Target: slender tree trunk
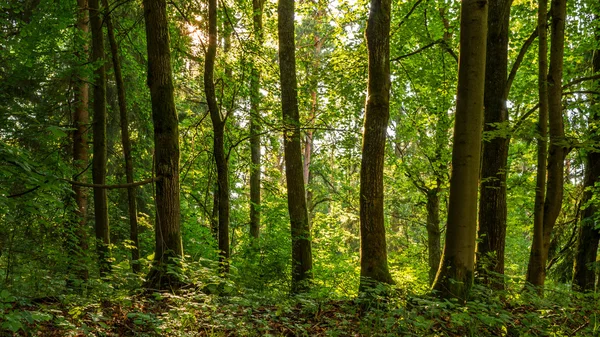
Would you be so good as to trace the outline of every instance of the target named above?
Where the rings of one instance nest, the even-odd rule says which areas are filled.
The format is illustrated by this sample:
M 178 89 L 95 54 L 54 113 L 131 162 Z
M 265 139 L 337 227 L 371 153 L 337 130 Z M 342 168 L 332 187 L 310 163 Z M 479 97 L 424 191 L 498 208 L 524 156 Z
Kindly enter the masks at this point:
M 92 38 L 92 61 L 101 63 L 94 72 L 93 101 L 94 112 L 93 123 L 93 163 L 92 167 L 93 183 L 104 185 L 106 184 L 107 151 L 106 132 L 107 115 L 106 110 L 106 82 L 104 52 L 104 37 L 102 27 L 103 18 L 100 11 L 99 0 L 89 0 L 90 19 Z M 102 188 L 94 188 L 93 192 L 94 196 L 95 226 L 97 251 L 99 260 L 100 274 L 104 275 L 110 271 L 109 253 L 110 235 L 108 216 L 107 195 L 107 190 Z
M 596 261 L 598 248 L 600 237 L 600 231 L 596 226 L 596 221 L 594 217 L 598 210 L 597 203 L 591 201 L 596 191 L 595 186 L 600 176 L 600 153 L 593 151 L 589 151 L 586 155 L 586 164 L 584 186 L 585 189 L 581 205 L 588 205 L 582 212 L 575 258 L 573 277 L 573 287 L 582 291 L 594 291 L 596 275 L 596 269 L 594 265 Z M 588 120 L 588 128 L 592 139 L 596 144 L 600 144 L 600 133 L 598 129 L 600 125 L 600 95 L 593 95 L 593 106 L 590 110 L 590 116 Z M 600 72 L 600 47 L 594 51 L 593 64 L 593 70 L 596 74 Z M 594 91 L 600 89 L 600 81 L 596 81 L 593 87 Z M 596 29 L 596 41 L 600 43 L 600 29 Z M 596 15 L 594 19 L 596 22 L 600 21 L 600 16 Z
M 278 31 L 280 74 L 283 122 L 284 130 L 284 151 L 289 213 L 291 226 L 292 252 L 292 274 L 291 293 L 303 292 L 308 289 L 308 282 L 312 277 L 311 273 L 312 267 L 312 256 L 311 241 L 306 202 L 303 175 L 300 123 L 297 95 L 297 86 L 295 48 L 294 0 L 278 0 Z
M 129 132 L 126 97 L 118 51 L 118 46 L 114 34 L 114 29 L 110 13 L 108 11 L 105 19 L 108 35 L 117 90 L 120 119 L 122 147 L 125 161 L 126 179 L 128 184 L 134 183 L 133 165 L 133 161 L 131 153 L 131 144 Z M 140 273 L 139 256 L 138 222 L 137 218 L 136 188 L 132 187 L 127 189 L 128 199 L 128 212 L 130 227 L 130 239 L 133 245 L 131 253 L 131 266 L 134 273 Z M 106 12 L 109 9 L 108 0 L 101 0 Z
M 230 210 L 228 165 L 224 147 L 226 118 L 221 116 L 221 112 L 217 103 L 213 78 L 217 44 L 217 4 L 216 0 L 209 0 L 208 4 L 209 34 L 209 41 L 205 59 L 204 78 L 205 93 L 212 122 L 214 134 L 213 139 L 213 152 L 217 169 L 218 197 L 219 195 L 218 209 L 219 226 L 218 244 L 220 253 L 221 270 L 226 274 L 229 270 L 229 214 Z
M 314 48 L 313 61 L 311 66 L 313 75 L 311 79 L 311 108 L 308 120 L 308 128 L 306 131 L 304 152 L 303 173 L 304 182 L 307 187 L 306 190 L 306 196 L 309 220 L 308 221 L 310 227 L 312 224 L 312 211 L 313 194 L 310 185 L 312 179 L 310 169 L 314 145 L 313 141 L 315 120 L 318 106 L 318 81 L 317 74 L 319 74 L 320 58 L 321 51 L 324 40 L 315 30 L 313 38 L 314 40 Z M 324 10 L 317 4 L 319 7 L 314 15 L 314 19 L 318 26 L 321 22 L 321 19 L 324 14 Z
M 89 95 L 88 78 L 82 78 L 78 81 L 76 98 L 77 102 L 73 117 L 74 128 L 73 137 L 73 163 L 76 171 L 83 172 L 87 165 L 88 159 L 87 130 L 89 122 L 89 115 L 88 111 Z M 76 215 L 76 226 L 73 231 L 75 242 L 69 244 L 76 265 L 74 269 L 79 279 L 87 281 L 89 274 L 86 267 L 83 256 L 88 249 L 87 226 L 87 217 L 88 197 L 85 188 L 77 185 L 71 185 L 74 192 L 74 198 L 77 206 Z M 77 28 L 81 34 L 85 35 L 89 32 L 88 23 L 88 0 L 78 0 L 78 9 Z M 86 42 L 83 46 L 84 59 L 87 59 L 88 45 Z M 74 181 L 85 181 L 76 174 L 73 178 Z
M 562 77 L 564 46 L 564 31 L 566 12 L 566 0 L 552 0 L 552 9 L 550 64 L 548 75 L 548 103 L 550 144 L 548 154 L 548 171 L 546 192 L 543 211 L 543 225 L 540 254 L 533 254 L 533 245 L 532 251 L 528 273 L 528 281 L 542 291 L 545 279 L 545 271 L 552 231 L 561 210 L 563 194 L 564 172 L 564 161 L 568 151 L 565 142 L 562 108 Z M 534 242 L 538 241 L 539 232 L 534 230 Z
M 144 0 L 144 11 L 148 57 L 148 78 L 147 82 L 150 89 L 154 130 L 156 175 L 160 178 L 156 184 L 156 248 L 153 267 L 147 278 L 146 287 L 156 289 L 166 289 L 177 288 L 180 284 L 180 280 L 173 274 L 167 272 L 167 265 L 177 265 L 177 259 L 183 258 L 180 224 L 179 146 L 178 119 L 174 101 L 168 27 L 168 23 L 165 0 Z
M 538 56 L 538 84 L 539 106 L 537 150 L 537 166 L 536 189 L 534 208 L 534 220 L 533 239 L 526 278 L 527 282 L 533 284 L 538 285 L 543 283 L 543 275 L 545 272 L 545 265 L 540 264 L 543 254 L 543 231 L 544 205 L 546 186 L 546 170 L 548 134 L 548 90 L 547 83 L 548 71 L 547 50 L 548 46 L 547 29 L 547 0 L 538 0 L 538 37 L 539 41 Z
M 389 54 L 390 19 L 391 13 L 391 0 L 371 0 L 371 6 L 366 31 L 366 37 L 368 52 L 368 85 L 365 112 L 360 179 L 360 198 L 361 276 L 359 291 L 365 291 L 379 283 L 393 284 L 393 280 L 388 270 L 383 205 L 384 207 L 383 176 L 386 136 L 389 117 L 390 73 Z
M 211 217 L 211 232 L 213 236 L 218 245 L 219 235 L 219 198 L 218 183 L 215 182 L 213 188 L 213 205 Z
M 486 54 L 487 19 L 488 5 L 487 1 L 463 0 L 461 8 L 460 53 L 454 135 L 447 229 L 444 253 L 433 288 L 444 298 L 450 297 L 466 300 L 473 282 L 475 243 L 477 224 L 477 194 L 480 163 L 484 92 L 484 82 Z
M 440 242 L 441 242 L 440 220 L 439 216 L 440 210 L 440 201 L 439 194 L 440 190 L 439 186 L 441 183 L 438 178 L 438 187 L 428 190 L 426 197 L 427 197 L 426 209 L 427 209 L 428 256 L 429 268 L 429 283 L 433 284 L 437 272 L 439 267 L 441 256 Z
M 252 65 L 250 86 L 251 94 L 250 134 L 251 161 L 250 176 L 250 235 L 256 242 L 260 234 L 260 215 L 261 193 L 260 187 L 261 183 L 261 139 L 260 134 L 261 130 L 260 125 L 260 86 L 261 72 L 255 61 Z M 253 28 L 258 52 L 263 44 L 263 27 L 262 18 L 263 14 L 264 0 L 253 0 Z
M 493 277 L 490 280 L 488 271 L 498 274 L 504 274 L 504 256 L 507 213 L 506 192 L 507 165 L 509 142 L 509 138 L 505 136 L 497 136 L 483 142 L 483 156 L 480 188 L 478 246 L 477 269 L 484 283 L 489 284 L 498 289 L 503 289 L 503 280 Z M 512 0 L 490 0 L 489 7 L 484 102 L 484 132 L 494 132 L 503 127 L 507 127 L 508 113 L 504 94 L 507 81 L 509 25 L 510 11 Z

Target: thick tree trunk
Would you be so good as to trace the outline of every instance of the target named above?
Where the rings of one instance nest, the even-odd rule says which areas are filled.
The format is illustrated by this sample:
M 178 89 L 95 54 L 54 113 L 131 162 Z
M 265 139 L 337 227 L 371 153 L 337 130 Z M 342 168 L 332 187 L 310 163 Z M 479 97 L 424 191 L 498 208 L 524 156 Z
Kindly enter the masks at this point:
M 498 274 L 504 274 L 504 256 L 507 214 L 506 193 L 507 164 L 509 141 L 508 137 L 502 136 L 497 136 L 483 142 L 483 155 L 480 188 L 478 246 L 477 268 L 483 282 L 499 289 L 503 289 L 503 280 L 493 277 L 490 280 L 488 271 Z M 510 9 L 513 0 L 490 0 L 489 7 L 486 64 L 484 101 L 484 132 L 493 132 L 502 127 L 507 127 L 508 113 L 506 104 L 505 89 L 507 81 L 508 55 L 508 41 Z
M 582 291 L 593 291 L 595 286 L 596 272 L 594 265 L 596 261 L 598 248 L 600 237 L 600 231 L 596 226 L 596 220 L 593 219 L 599 208 L 594 203 L 587 206 L 583 211 L 581 217 L 573 274 L 573 287 Z M 589 151 L 586 156 L 586 165 L 584 185 L 585 190 L 581 205 L 587 205 L 593 197 L 595 191 L 595 186 L 600 176 L 600 153 L 593 151 Z M 588 122 L 588 127 L 591 138 L 597 146 L 600 144 L 600 133 L 598 129 L 600 126 L 600 95 L 593 95 L 593 103 L 594 107 L 590 110 L 590 116 Z M 600 70 L 600 47 L 594 51 L 593 64 L 593 71 L 597 74 Z M 600 30 L 596 29 L 596 41 L 600 42 Z M 596 81 L 593 87 L 597 91 L 600 87 L 600 81 Z M 594 21 L 600 21 L 600 16 L 596 15 Z
M 366 37 L 368 52 L 368 85 L 365 112 L 360 179 L 360 200 L 361 272 L 359 291 L 365 291 L 379 283 L 393 284 L 393 280 L 388 269 L 387 260 L 387 252 L 384 219 L 384 206 L 383 175 L 386 135 L 389 117 L 390 76 L 389 45 L 391 6 L 391 0 L 372 0 L 366 31 Z
M 562 77 L 564 46 L 564 31 L 566 12 L 566 0 L 553 0 L 551 11 L 552 15 L 551 36 L 550 65 L 548 75 L 548 96 L 549 128 L 550 144 L 548 154 L 548 166 L 547 185 L 543 211 L 543 229 L 540 254 L 533 254 L 533 245 L 530 263 L 531 274 L 528 270 L 528 281 L 542 291 L 545 279 L 545 271 L 552 231 L 561 210 L 563 194 L 564 172 L 564 161 L 568 151 L 565 145 L 562 105 Z M 539 235 L 538 231 L 534 231 L 534 243 L 539 240 L 535 235 Z
M 261 73 L 259 67 L 253 62 L 251 73 L 251 81 L 250 85 L 251 95 L 250 134 L 251 163 L 250 170 L 250 235 L 255 241 L 259 238 L 260 232 L 260 215 L 261 193 L 260 187 L 261 183 L 261 166 L 260 107 L 260 83 Z M 253 0 L 253 26 L 256 43 L 259 51 L 263 44 L 263 25 L 262 21 L 264 0 Z
M 440 241 L 441 243 L 440 218 L 440 199 L 439 197 L 440 187 L 428 190 L 426 207 L 427 211 L 427 217 L 428 249 L 429 275 L 429 283 L 433 284 L 437 272 L 439 267 L 441 256 Z M 438 180 L 438 186 L 442 183 Z
M 104 37 L 102 27 L 102 22 L 103 18 L 100 11 L 99 0 L 89 0 L 90 21 L 92 37 L 92 61 L 101 63 L 94 72 L 93 101 L 94 114 L 93 121 L 93 163 L 92 167 L 93 183 L 102 185 L 106 184 L 107 151 L 106 134 L 107 113 L 106 112 L 106 82 L 104 52 Z M 99 261 L 100 274 L 104 275 L 110 271 L 109 252 L 110 237 L 107 200 L 107 190 L 100 188 L 93 188 L 94 200 L 96 244 Z
M 88 106 L 89 100 L 88 78 L 80 78 L 77 83 L 76 104 L 73 116 L 73 125 L 74 129 L 73 136 L 73 163 L 77 172 L 84 172 L 87 166 L 88 159 L 87 131 L 89 120 Z M 75 227 L 73 230 L 75 242 L 69 242 L 70 253 L 74 258 L 75 265 L 74 269 L 78 277 L 82 280 L 87 280 L 89 274 L 85 264 L 83 256 L 88 249 L 87 218 L 88 197 L 85 188 L 77 185 L 71 185 L 74 192 L 74 198 L 77 206 Z M 88 23 L 88 0 L 78 0 L 78 11 L 77 28 L 81 34 L 85 35 L 89 32 Z M 87 59 L 88 46 L 86 42 L 83 46 L 84 59 Z M 84 181 L 83 177 L 79 179 L 79 175 L 75 175 L 72 180 L 79 181 Z
M 539 41 L 538 56 L 538 84 L 539 106 L 537 150 L 537 167 L 536 188 L 534 210 L 533 238 L 526 278 L 528 283 L 539 285 L 543 283 L 543 275 L 545 272 L 545 265 L 540 264 L 543 254 L 543 231 L 544 205 L 546 186 L 546 175 L 547 169 L 546 164 L 547 158 L 548 128 L 548 90 L 547 83 L 548 71 L 547 50 L 548 46 L 547 29 L 547 0 L 538 0 L 538 37 Z
M 122 74 L 121 65 L 118 53 L 118 48 L 114 34 L 114 28 L 112 24 L 111 15 L 107 12 L 105 18 L 110 46 L 116 84 L 117 88 L 118 100 L 123 151 L 125 161 L 126 179 L 128 184 L 134 183 L 133 166 L 133 161 L 131 153 L 131 143 L 129 133 L 129 125 L 127 113 L 127 107 L 124 84 Z M 130 237 L 133 247 L 131 253 L 131 266 L 134 273 L 140 273 L 140 266 L 138 262 L 140 256 L 139 251 L 138 226 L 137 216 L 136 189 L 134 186 L 127 189 L 128 199 L 128 212 L 130 227 Z M 102 0 L 102 3 L 106 10 L 109 10 L 108 0 Z
M 308 282 L 312 277 L 311 273 L 312 267 L 312 257 L 311 240 L 305 194 L 305 187 L 303 177 L 303 172 L 300 125 L 298 106 L 295 49 L 294 0 L 278 0 L 278 34 L 281 90 L 284 133 L 284 151 L 289 213 L 291 226 L 292 252 L 292 276 L 291 293 L 303 292 L 308 289 Z
M 167 264 L 176 265 L 176 259 L 183 258 L 183 250 L 181 238 L 180 221 L 179 151 L 178 118 L 174 102 L 167 13 L 165 0 L 144 0 L 144 10 L 148 58 L 148 85 L 150 89 L 154 130 L 156 175 L 161 178 L 156 182 L 156 248 L 153 267 L 147 278 L 146 287 L 156 289 L 169 289 L 178 287 L 180 282 L 175 275 L 167 273 Z
M 229 181 L 228 164 L 224 146 L 226 118 L 223 117 L 217 103 L 213 78 L 217 44 L 217 4 L 216 0 L 209 0 L 208 4 L 209 34 L 209 41 L 205 58 L 204 79 L 204 83 L 205 93 L 213 126 L 213 153 L 217 169 L 218 197 L 219 195 L 218 208 L 219 227 L 218 236 L 218 242 L 221 267 L 221 271 L 225 273 L 229 272 L 229 224 L 230 218 L 229 214 L 230 210 Z
M 484 82 L 486 54 L 487 19 L 488 5 L 487 1 L 463 0 L 461 7 L 460 54 L 454 134 L 447 229 L 444 253 L 433 288 L 443 297 L 450 297 L 466 300 L 473 282 L 475 243 L 477 224 L 477 194 L 480 163 L 484 92 Z

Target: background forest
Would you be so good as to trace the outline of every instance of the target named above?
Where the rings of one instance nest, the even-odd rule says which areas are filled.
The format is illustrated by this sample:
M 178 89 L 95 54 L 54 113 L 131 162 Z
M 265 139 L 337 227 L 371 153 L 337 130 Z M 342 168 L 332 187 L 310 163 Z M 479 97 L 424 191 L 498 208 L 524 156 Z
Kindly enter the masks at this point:
M 600 131 L 600 2 L 589 0 L 487 0 L 440 1 L 428 0 L 193 0 L 0 0 L 0 335 L 89 336 L 318 336 L 597 336 L 600 332 L 597 253 L 600 233 L 597 223 Z

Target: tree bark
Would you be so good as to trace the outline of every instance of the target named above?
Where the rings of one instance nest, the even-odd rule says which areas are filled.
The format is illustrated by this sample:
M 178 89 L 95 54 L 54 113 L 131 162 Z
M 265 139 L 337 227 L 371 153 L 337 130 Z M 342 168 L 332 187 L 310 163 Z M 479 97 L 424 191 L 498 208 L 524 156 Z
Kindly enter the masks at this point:
M 131 152 L 131 142 L 129 132 L 129 127 L 126 98 L 121 66 L 118 51 L 118 46 L 114 34 L 114 29 L 109 9 L 108 0 L 101 0 L 106 12 L 105 20 L 107 27 L 107 33 L 110 46 L 113 66 L 118 98 L 121 132 L 121 138 L 125 162 L 126 180 L 128 184 L 134 183 L 133 162 Z M 140 266 L 138 262 L 140 256 L 139 251 L 138 226 L 137 216 L 136 189 L 134 186 L 127 189 L 128 203 L 128 212 L 130 227 L 130 239 L 132 243 L 131 258 L 131 266 L 134 273 L 140 273 Z
M 564 130 L 562 108 L 562 77 L 564 46 L 564 31 L 566 12 L 566 0 L 552 0 L 552 9 L 550 64 L 547 81 L 548 85 L 548 103 L 550 144 L 548 153 L 547 176 L 547 183 L 543 211 L 543 225 L 541 243 L 541 250 L 537 247 L 539 253 L 533 254 L 533 244 L 528 273 L 528 281 L 542 291 L 545 280 L 545 271 L 552 231 L 562 207 L 564 175 L 564 161 L 567 154 L 566 141 L 564 135 Z M 534 245 L 537 240 L 539 246 L 539 231 L 534 231 Z
M 573 284 L 574 288 L 582 291 L 593 291 L 595 286 L 595 281 L 597 272 L 595 266 L 600 237 L 600 233 L 593 215 L 597 214 L 598 208 L 597 203 L 591 201 L 595 192 L 595 186 L 600 176 L 600 153 L 596 149 L 588 151 L 586 155 L 586 165 L 584 183 L 584 193 L 581 205 L 587 205 L 582 214 L 579 229 L 577 246 L 575 254 L 575 258 L 573 276 Z M 593 101 L 588 122 L 588 127 L 591 138 L 597 146 L 600 144 L 600 133 L 597 128 L 600 127 L 600 95 L 592 95 Z M 594 51 L 593 62 L 593 72 L 596 73 L 600 72 L 600 47 Z M 599 91 L 600 87 L 600 81 L 596 81 L 593 86 L 592 90 Z M 596 41 L 600 43 L 600 29 L 596 29 Z M 600 21 L 600 16 L 596 15 L 594 19 L 596 22 Z
M 174 275 L 167 272 L 167 265 L 177 265 L 177 259 L 183 258 L 183 251 L 180 226 L 179 144 L 178 119 L 174 101 L 168 27 L 168 23 L 165 0 L 144 0 L 144 11 L 148 58 L 148 78 L 147 83 L 150 89 L 152 105 L 152 115 L 154 127 L 155 159 L 156 174 L 162 178 L 156 182 L 156 220 L 155 231 L 156 247 L 153 266 L 147 278 L 146 287 L 156 289 L 168 289 L 177 288 L 180 284 L 180 280 Z
M 281 95 L 284 135 L 284 151 L 289 213 L 291 226 L 292 252 L 292 274 L 291 293 L 305 292 L 309 287 L 308 283 L 312 277 L 312 257 L 311 240 L 305 194 L 305 187 L 303 177 L 303 170 L 300 125 L 297 90 L 295 47 L 294 0 L 278 0 L 278 30 Z
M 497 289 L 503 289 L 503 279 L 491 276 L 489 272 L 504 274 L 504 257 L 507 215 L 506 192 L 507 164 L 509 144 L 509 136 L 499 135 L 483 142 L 483 155 L 480 188 L 479 211 L 479 224 L 477 252 L 477 269 L 483 283 L 488 284 Z M 506 104 L 505 89 L 507 84 L 508 58 L 509 20 L 512 0 L 490 0 L 489 8 L 484 100 L 484 132 L 494 132 L 507 127 L 508 113 Z
M 251 92 L 250 127 L 250 143 L 251 155 L 250 178 L 250 235 L 256 242 L 260 235 L 260 216 L 261 194 L 260 186 L 261 184 L 261 139 L 260 134 L 261 130 L 260 123 L 260 85 L 261 73 L 259 67 L 253 61 L 251 72 L 251 79 L 250 88 Z M 263 44 L 263 25 L 262 18 L 263 14 L 264 0 L 253 0 L 253 28 L 258 52 Z
M 543 215 L 546 186 L 546 178 L 547 169 L 546 164 L 547 158 L 548 128 L 548 90 L 547 83 L 548 71 L 547 50 L 548 46 L 547 29 L 547 0 L 538 0 L 538 32 L 539 36 L 538 61 L 538 84 L 539 106 L 537 150 L 537 167 L 536 188 L 534 210 L 533 238 L 526 278 L 527 282 L 534 284 L 539 284 L 543 283 L 541 276 L 545 271 L 545 265 L 540 265 L 543 253 L 543 231 L 544 226 L 543 222 L 544 214 Z
M 380 283 L 392 284 L 393 280 L 388 269 L 387 260 L 387 252 L 383 208 L 384 204 L 383 177 L 386 136 L 389 117 L 390 78 L 389 43 L 391 7 L 391 0 L 372 0 L 366 31 L 366 38 L 368 53 L 368 76 L 367 97 L 365 110 L 364 129 L 360 178 L 360 198 L 359 203 L 360 209 L 361 263 L 361 278 L 359 291 L 365 291 Z
M 107 150 L 106 135 L 107 112 L 106 114 L 106 79 L 105 70 L 104 37 L 102 27 L 102 18 L 99 4 L 99 0 L 89 0 L 90 21 L 92 38 L 92 61 L 101 63 L 94 71 L 93 100 L 94 115 L 93 120 L 93 159 L 92 172 L 94 184 L 106 185 Z M 94 201 L 96 244 L 101 275 L 107 274 L 110 270 L 109 254 L 110 236 L 107 200 L 107 193 L 106 189 L 98 188 L 94 188 L 93 193 L 94 197 Z
M 433 287 L 444 298 L 457 298 L 463 300 L 467 300 L 473 280 L 475 244 L 477 225 L 477 196 L 481 149 L 481 138 L 483 117 L 484 83 L 486 56 L 487 20 L 488 6 L 487 1 L 471 0 L 463 0 L 461 8 L 460 54 L 454 134 L 447 229 L 444 253 Z
M 440 220 L 439 216 L 440 210 L 440 200 L 439 195 L 441 182 L 438 178 L 438 187 L 428 190 L 426 195 L 427 199 L 426 207 L 427 211 L 427 224 L 426 222 L 428 237 L 428 251 L 429 273 L 429 284 L 433 284 L 440 263 L 441 255 L 440 243 L 441 241 Z
M 218 203 L 218 215 L 219 221 L 218 242 L 221 267 L 221 271 L 225 273 L 229 272 L 229 228 L 230 214 L 229 177 L 227 158 L 224 147 L 226 118 L 222 116 L 218 106 L 215 92 L 214 79 L 214 69 L 217 45 L 217 4 L 216 0 L 208 0 L 209 25 L 208 28 L 209 40 L 205 57 L 204 80 L 204 89 L 213 126 L 213 153 L 217 169 L 217 178 L 219 202 Z
M 76 102 L 73 118 L 73 124 L 74 128 L 73 137 L 73 164 L 76 171 L 83 172 L 86 168 L 88 160 L 87 130 L 89 122 L 88 103 L 89 105 L 89 87 L 87 78 L 79 78 L 77 85 Z M 83 256 L 88 249 L 87 233 L 86 229 L 87 225 L 87 216 L 88 198 L 86 190 L 80 186 L 76 185 L 72 185 L 75 202 L 77 206 L 76 213 L 76 222 L 73 231 L 74 243 L 68 243 L 75 262 L 75 270 L 77 277 L 83 280 L 87 280 L 90 275 L 85 265 Z M 77 29 L 84 35 L 84 39 L 89 30 L 88 23 L 88 0 L 77 0 L 78 8 Z M 88 44 L 84 42 L 83 49 L 83 58 L 87 60 Z M 85 179 L 75 175 L 72 180 L 81 181 Z

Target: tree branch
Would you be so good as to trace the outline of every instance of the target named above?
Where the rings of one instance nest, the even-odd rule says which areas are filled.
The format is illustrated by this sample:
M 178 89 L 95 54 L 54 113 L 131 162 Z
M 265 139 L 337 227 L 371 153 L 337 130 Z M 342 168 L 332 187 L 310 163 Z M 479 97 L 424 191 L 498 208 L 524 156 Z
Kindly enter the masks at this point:
M 521 48 L 518 55 L 513 64 L 507 80 L 504 95 L 504 99 L 507 99 L 517 72 L 523 60 L 525 55 L 530 47 L 538 36 L 538 32 L 537 27 L 524 43 Z
M 392 62 L 398 61 L 404 58 L 406 58 L 412 56 L 421 52 L 435 45 L 443 42 L 444 41 L 440 39 L 430 43 L 416 50 L 404 55 L 402 55 L 390 60 Z

